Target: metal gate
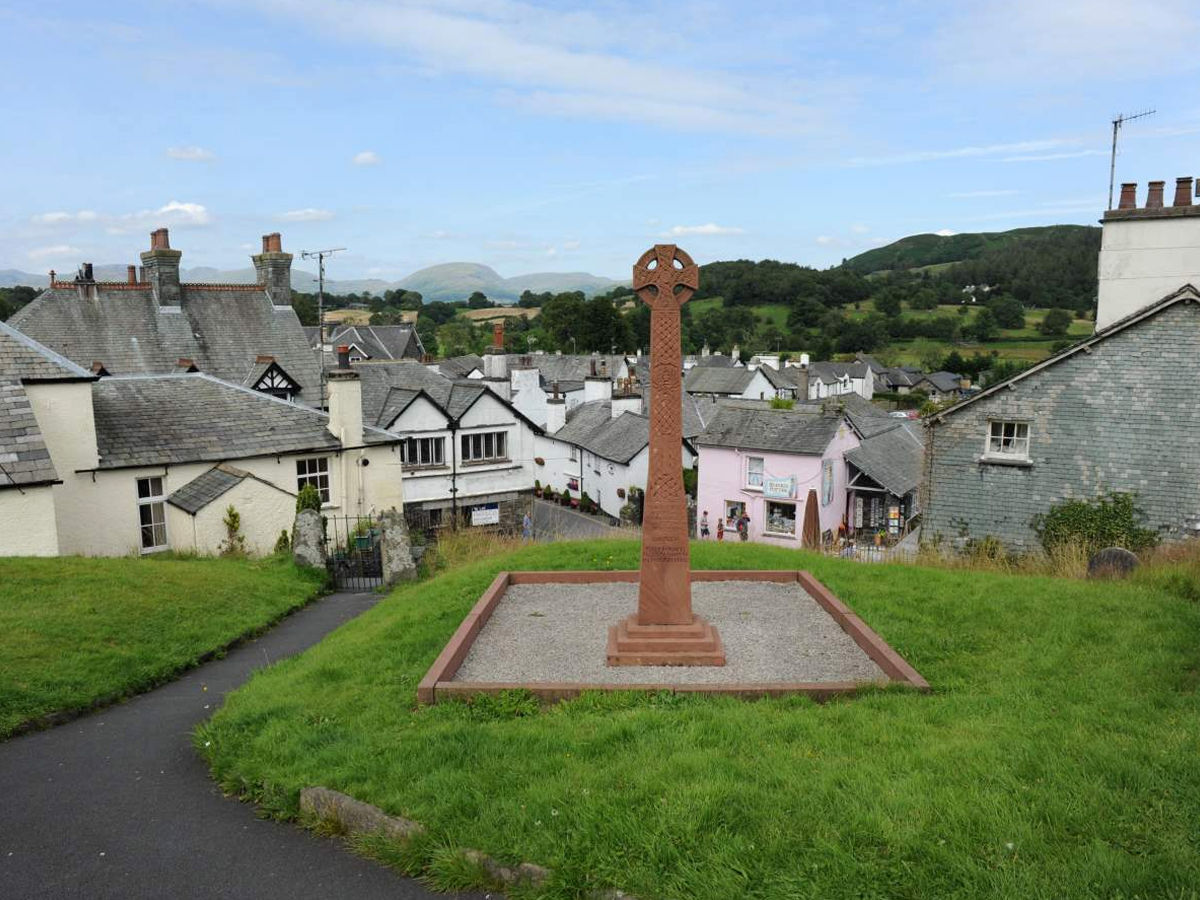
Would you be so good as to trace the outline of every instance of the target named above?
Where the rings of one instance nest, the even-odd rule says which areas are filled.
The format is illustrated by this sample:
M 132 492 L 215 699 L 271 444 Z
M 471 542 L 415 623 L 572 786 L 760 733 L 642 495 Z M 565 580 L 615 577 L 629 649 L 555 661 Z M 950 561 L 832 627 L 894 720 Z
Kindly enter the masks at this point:
M 371 591 L 383 584 L 382 545 L 382 530 L 380 521 L 368 517 L 350 516 L 329 516 L 324 518 L 327 567 L 338 590 Z

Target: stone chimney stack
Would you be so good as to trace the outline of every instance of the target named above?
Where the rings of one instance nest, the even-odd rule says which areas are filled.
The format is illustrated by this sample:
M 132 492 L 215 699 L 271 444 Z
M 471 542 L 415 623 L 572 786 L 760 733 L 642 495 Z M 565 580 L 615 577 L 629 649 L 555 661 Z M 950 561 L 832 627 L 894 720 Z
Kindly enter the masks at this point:
M 361 384 L 358 372 L 349 367 L 349 347 L 341 345 L 338 349 L 338 367 L 327 372 L 328 388 L 329 415 L 328 430 L 341 441 L 344 447 L 357 447 L 363 445 L 363 425 Z
M 1096 329 L 1100 330 L 1162 299 L 1187 284 L 1200 284 L 1200 206 L 1193 202 L 1194 176 L 1176 178 L 1173 205 L 1164 205 L 1165 181 L 1149 181 L 1145 205 L 1137 207 L 1137 183 L 1123 183 L 1118 208 L 1104 213 L 1098 272 L 1099 279 Z
M 615 419 L 626 412 L 640 414 L 642 410 L 642 396 L 635 386 L 632 378 L 626 378 L 619 382 L 616 389 L 612 394 L 611 405 L 611 417 Z
M 146 280 L 150 285 L 155 299 L 160 306 L 179 307 L 181 302 L 180 267 L 181 251 L 170 249 L 168 228 L 163 227 L 152 232 L 150 249 L 140 254 Z
M 799 395 L 798 399 L 802 402 L 809 401 L 810 381 L 809 358 L 808 354 L 801 354 L 800 361 L 800 370 L 799 385 L 797 392 Z
M 504 348 L 504 325 L 502 320 L 493 324 L 493 343 L 485 352 L 483 360 L 484 366 L 484 378 L 488 387 L 505 400 L 511 399 L 512 387 L 509 378 L 507 355 Z
M 553 395 L 547 399 L 547 417 L 545 430 L 547 435 L 553 435 L 563 428 L 566 422 L 566 402 L 559 390 L 558 384 L 556 381 L 553 385 Z
M 274 305 L 279 306 L 290 306 L 291 291 L 290 274 L 293 255 L 282 251 L 280 233 L 275 232 L 262 236 L 262 252 L 251 257 L 256 271 L 258 283 L 264 288 Z
M 592 373 L 584 378 L 584 403 L 596 400 L 609 400 L 612 396 L 612 383 L 607 375 L 601 375 Z

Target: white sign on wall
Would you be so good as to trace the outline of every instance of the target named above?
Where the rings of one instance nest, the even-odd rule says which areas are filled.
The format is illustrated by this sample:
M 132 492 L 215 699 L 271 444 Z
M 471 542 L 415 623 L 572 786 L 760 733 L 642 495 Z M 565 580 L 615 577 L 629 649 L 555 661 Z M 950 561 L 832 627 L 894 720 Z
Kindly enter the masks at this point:
M 794 477 L 781 478 L 767 476 L 763 481 L 763 495 L 768 498 L 777 498 L 782 499 L 793 498 L 795 491 L 795 481 Z
M 490 525 L 499 524 L 499 510 L 498 505 L 489 505 L 491 506 L 473 507 L 471 513 L 471 522 L 472 526 Z

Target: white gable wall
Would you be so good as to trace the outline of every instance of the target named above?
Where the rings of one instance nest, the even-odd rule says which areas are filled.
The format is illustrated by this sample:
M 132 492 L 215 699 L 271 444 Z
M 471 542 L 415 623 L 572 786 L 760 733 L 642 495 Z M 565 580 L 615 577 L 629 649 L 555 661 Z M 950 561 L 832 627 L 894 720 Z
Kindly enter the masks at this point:
M 0 556 L 55 556 L 59 554 L 58 530 L 53 487 L 48 485 L 18 488 L 9 487 L 0 491 L 0 537 Z

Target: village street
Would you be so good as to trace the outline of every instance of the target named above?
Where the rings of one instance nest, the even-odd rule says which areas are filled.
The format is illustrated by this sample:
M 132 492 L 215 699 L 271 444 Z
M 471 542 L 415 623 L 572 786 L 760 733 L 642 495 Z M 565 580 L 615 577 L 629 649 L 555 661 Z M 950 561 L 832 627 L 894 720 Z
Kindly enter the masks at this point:
M 4 813 L 0 820 L 0 893 L 7 897 L 172 898 L 252 897 L 257 898 L 433 898 L 421 884 L 352 854 L 336 840 L 317 837 L 297 827 L 258 818 L 253 806 L 223 797 L 190 742 L 193 727 L 213 714 L 224 694 L 244 682 L 254 670 L 301 651 L 378 602 L 378 595 L 334 594 L 294 614 L 265 635 L 159 689 L 56 728 L 19 737 L 0 744 L 0 796 L 4 796 Z
M 622 536 L 636 536 L 636 532 L 629 529 L 620 529 L 607 525 L 603 518 L 581 513 L 575 510 L 536 498 L 533 502 L 534 536 L 537 541 L 581 540 Z

